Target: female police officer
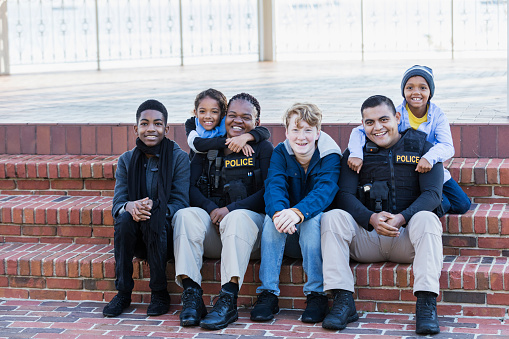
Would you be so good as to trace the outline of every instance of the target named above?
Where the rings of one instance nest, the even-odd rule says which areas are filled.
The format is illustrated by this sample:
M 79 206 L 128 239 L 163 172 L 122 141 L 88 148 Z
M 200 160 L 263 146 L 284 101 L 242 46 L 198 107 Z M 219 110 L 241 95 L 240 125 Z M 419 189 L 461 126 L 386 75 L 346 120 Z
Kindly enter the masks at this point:
M 250 258 L 253 252 L 259 252 L 260 244 L 260 236 L 264 218 L 263 183 L 266 177 L 273 148 L 269 141 L 265 140 L 251 145 L 255 153 L 248 157 L 241 153 L 233 153 L 228 149 L 210 151 L 206 154 L 196 154 L 191 163 L 190 203 L 192 207 L 181 210 L 176 214 L 173 223 L 176 283 L 184 288 L 182 296 L 183 308 L 179 318 L 182 326 L 199 325 L 207 329 L 220 329 L 237 320 L 237 296 Z M 259 124 L 260 108 L 257 100 L 249 94 L 241 93 L 231 98 L 227 111 L 225 125 L 228 139 L 246 133 Z M 202 278 L 200 273 L 203 256 L 210 258 L 221 258 L 221 276 L 222 288 L 213 309 L 208 315 L 202 298 L 203 291 L 200 286 Z

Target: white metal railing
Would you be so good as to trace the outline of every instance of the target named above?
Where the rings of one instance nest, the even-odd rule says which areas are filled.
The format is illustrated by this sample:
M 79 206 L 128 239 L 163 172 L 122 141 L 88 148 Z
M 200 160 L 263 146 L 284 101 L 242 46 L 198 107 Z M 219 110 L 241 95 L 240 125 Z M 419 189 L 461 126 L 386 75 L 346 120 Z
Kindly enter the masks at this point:
M 246 57 L 251 60 L 258 60 L 258 33 L 257 0 L 6 0 L 8 8 L 10 63 L 12 67 L 46 64 L 59 65 L 73 63 L 85 68 L 95 67 L 99 68 L 123 65 L 183 64 L 184 58 L 191 63 L 193 59 L 204 58 L 216 60 L 229 56 Z
M 446 57 L 466 56 L 471 53 L 488 52 L 497 52 L 505 56 L 507 49 L 507 0 L 326 0 L 276 0 L 276 47 L 278 59 L 309 58 L 309 54 L 313 54 L 316 58 L 347 57 L 360 58 L 378 58 L 383 57 L 400 58 L 432 55 Z
M 507 49 L 507 0 L 230 0 L 0 0 L 0 75 L 24 69 L 36 71 L 53 66 L 54 69 L 96 69 L 127 66 L 161 65 L 238 60 L 279 59 L 345 59 L 429 57 L 462 57 L 484 53 L 505 57 Z

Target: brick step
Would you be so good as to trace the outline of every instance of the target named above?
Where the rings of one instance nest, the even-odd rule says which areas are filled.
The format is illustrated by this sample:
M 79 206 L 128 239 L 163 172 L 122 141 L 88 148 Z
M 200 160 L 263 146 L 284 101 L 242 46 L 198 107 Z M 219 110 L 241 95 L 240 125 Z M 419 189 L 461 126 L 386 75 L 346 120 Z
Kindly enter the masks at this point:
M 463 215 L 448 214 L 441 218 L 443 229 L 443 242 L 445 255 L 485 256 L 509 256 L 509 208 L 507 204 L 494 203 L 496 204 L 474 204 L 472 208 L 468 212 Z
M 118 156 L 78 155 L 10 155 L 2 154 L 0 158 L 0 194 L 13 194 L 17 195 L 24 194 L 79 195 L 89 196 L 94 195 L 112 196 L 115 183 L 114 176 L 117 164 Z
M 57 243 L 113 244 L 113 219 L 111 215 L 112 197 L 94 196 L 66 196 L 44 195 L 23 195 L 19 196 L 9 195 L 0 195 L 0 242 Z
M 16 155 L 2 154 L 0 158 L 0 194 L 41 194 L 64 195 L 112 195 L 114 187 L 114 175 L 116 168 L 118 156 L 82 155 Z M 463 188 L 475 203 L 509 203 L 509 160 L 493 158 L 453 158 L 445 163 L 452 176 Z
M 111 215 L 111 197 L 89 196 L 91 197 L 27 195 L 23 196 L 0 195 L 0 242 L 54 243 L 101 244 L 113 244 L 113 227 L 114 221 Z M 509 207 L 505 204 L 475 204 L 472 210 L 463 215 L 447 215 L 442 218 L 443 229 L 444 253 L 448 255 L 469 255 L 509 256 Z
M 452 177 L 457 181 L 474 203 L 509 203 L 509 159 L 485 158 L 454 158 L 445 162 L 444 166 L 449 169 Z
M 114 282 L 114 267 L 113 246 L 107 245 L 0 243 L 0 298 L 109 301 L 115 293 Z M 442 315 L 467 315 L 501 317 L 505 316 L 509 303 L 509 257 L 445 256 L 440 282 L 441 288 L 438 311 Z M 389 263 L 360 264 L 352 262 L 351 266 L 356 278 L 356 303 L 359 311 L 380 311 L 414 313 L 415 299 L 412 293 L 413 280 L 412 275 L 412 265 Z M 301 260 L 285 259 L 280 274 L 281 288 L 280 307 L 304 309 L 306 303 L 301 289 L 305 281 Z M 207 303 L 220 291 L 220 260 L 206 259 L 202 268 L 204 296 Z M 149 280 L 149 269 L 145 262 L 135 259 L 134 264 L 135 286 L 133 297 L 134 302 L 148 302 L 150 297 Z M 239 305 L 250 306 L 256 298 L 256 288 L 261 284 L 258 278 L 259 262 L 252 260 L 245 275 L 245 282 L 240 292 Z M 169 287 L 173 303 L 179 304 L 181 290 L 171 281 Z M 170 261 L 167 268 L 167 277 L 174 278 L 174 263 Z

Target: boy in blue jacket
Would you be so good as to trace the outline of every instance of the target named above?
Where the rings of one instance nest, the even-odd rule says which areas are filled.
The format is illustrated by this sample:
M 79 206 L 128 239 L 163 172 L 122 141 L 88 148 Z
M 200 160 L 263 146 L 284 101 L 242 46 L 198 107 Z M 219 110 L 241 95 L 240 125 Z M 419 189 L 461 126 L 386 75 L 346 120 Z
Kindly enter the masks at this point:
M 322 213 L 327 210 L 338 190 L 338 181 L 340 169 L 341 150 L 332 138 L 320 130 L 322 114 L 317 106 L 307 103 L 297 103 L 288 109 L 283 116 L 286 128 L 286 140 L 274 149 L 265 183 L 265 192 L 264 197 L 266 214 L 262 232 L 260 277 L 262 284 L 256 291 L 260 294 L 251 313 L 251 321 L 269 321 L 278 310 L 279 278 L 283 255 L 303 259 L 303 266 L 308 278 L 304 286 L 304 293 L 307 298 L 307 306 L 302 316 L 302 322 L 314 323 L 322 321 L 328 312 L 328 300 L 323 291 L 323 281 L 320 239 L 320 221 Z

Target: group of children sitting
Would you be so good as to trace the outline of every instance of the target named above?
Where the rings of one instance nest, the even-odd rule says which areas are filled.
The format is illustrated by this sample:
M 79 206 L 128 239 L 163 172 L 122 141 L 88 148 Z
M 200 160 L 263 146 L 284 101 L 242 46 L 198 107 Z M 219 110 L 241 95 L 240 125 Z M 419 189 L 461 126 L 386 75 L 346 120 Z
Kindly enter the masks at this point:
M 328 300 L 323 284 L 320 221 L 323 212 L 328 210 L 337 193 L 342 153 L 336 142 L 321 129 L 322 114 L 317 106 L 307 103 L 296 103 L 283 116 L 286 132 L 286 140 L 273 148 L 268 130 L 260 124 L 261 109 L 257 99 L 246 93 L 237 94 L 228 101 L 222 93 L 213 88 L 199 93 L 194 103 L 194 116 L 185 122 L 190 154 L 186 154 L 177 144 L 164 136 L 168 131 L 168 114 L 163 104 L 155 100 L 148 100 L 140 105 L 136 114 L 136 148 L 119 156 L 112 213 L 115 219 L 114 245 L 117 295 L 104 307 L 103 314 L 112 317 L 120 315 L 131 303 L 131 293 L 134 287 L 132 258 L 136 256 L 147 260 L 150 270 L 151 301 L 146 313 L 153 316 L 168 313 L 170 306 L 170 297 L 167 290 L 166 263 L 169 258 L 175 258 L 175 282 L 183 288 L 180 321 L 181 326 L 200 326 L 206 329 L 220 329 L 237 320 L 237 299 L 250 258 L 262 258 L 259 274 L 261 285 L 257 290 L 258 298 L 251 312 L 252 321 L 268 321 L 278 312 L 279 278 L 283 255 L 302 259 L 307 280 L 304 286 L 307 305 L 301 320 L 308 323 L 322 322 L 329 311 Z M 412 128 L 426 133 L 428 141 L 434 145 L 419 161 L 415 170 L 421 173 L 429 172 L 433 166 L 452 157 L 454 152 L 449 124 L 443 112 L 431 101 L 435 87 L 431 68 L 415 65 L 404 73 L 401 88 L 404 101 L 396 110 L 402 114 L 399 131 Z M 203 299 L 201 270 L 203 258 L 221 258 L 221 290 L 211 311 L 207 312 Z M 445 169 L 442 205 L 443 213 L 465 213 L 470 207 L 470 200 Z M 363 164 L 363 148 L 366 142 L 366 135 L 361 125 L 352 131 L 348 146 L 350 153 L 348 166 L 359 173 Z

